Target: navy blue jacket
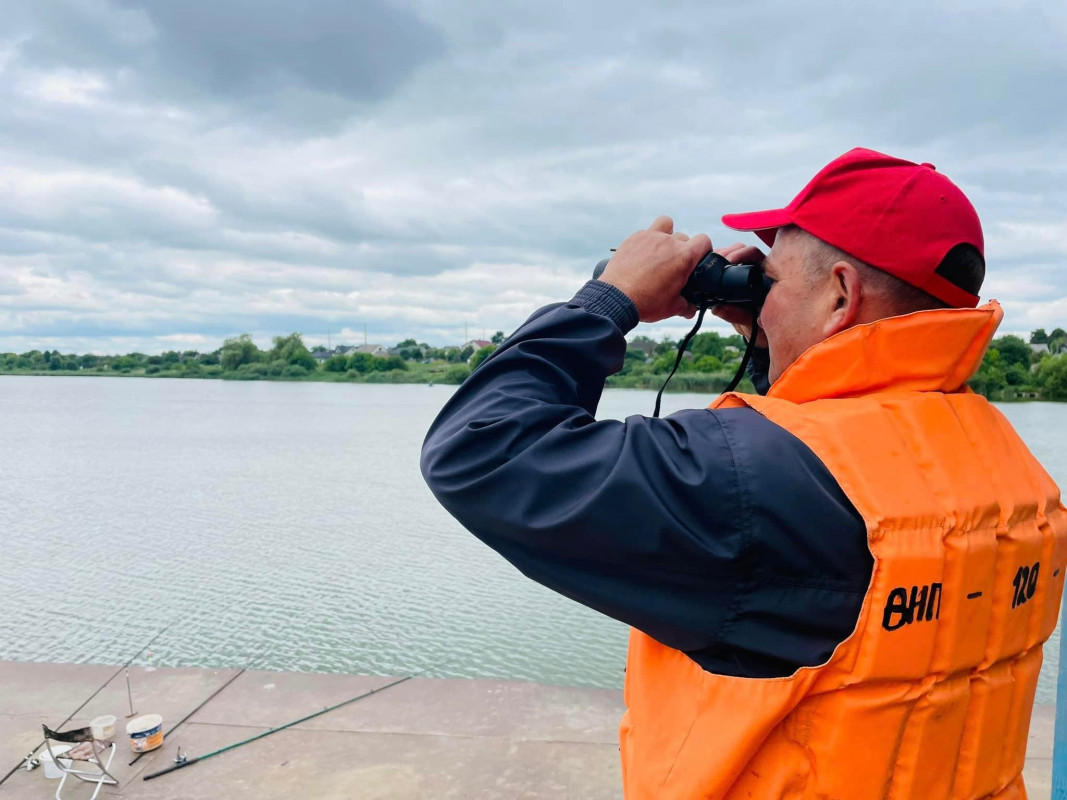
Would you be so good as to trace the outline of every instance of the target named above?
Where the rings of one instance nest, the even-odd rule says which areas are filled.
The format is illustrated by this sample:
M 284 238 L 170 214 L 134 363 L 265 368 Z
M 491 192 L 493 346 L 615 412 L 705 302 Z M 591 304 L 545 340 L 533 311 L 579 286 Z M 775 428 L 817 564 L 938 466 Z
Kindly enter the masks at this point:
M 750 409 L 685 410 L 661 419 L 633 415 L 624 422 L 594 419 L 606 377 L 622 368 L 626 346 L 624 336 L 639 322 L 632 301 L 613 286 L 592 280 L 568 303 L 541 308 L 468 377 L 442 410 L 426 436 L 422 456 L 423 476 L 440 502 L 459 522 L 529 577 L 566 596 L 635 627 L 717 673 L 749 677 L 785 677 L 800 667 L 822 664 L 855 627 L 873 567 L 861 517 L 821 461 L 799 439 Z

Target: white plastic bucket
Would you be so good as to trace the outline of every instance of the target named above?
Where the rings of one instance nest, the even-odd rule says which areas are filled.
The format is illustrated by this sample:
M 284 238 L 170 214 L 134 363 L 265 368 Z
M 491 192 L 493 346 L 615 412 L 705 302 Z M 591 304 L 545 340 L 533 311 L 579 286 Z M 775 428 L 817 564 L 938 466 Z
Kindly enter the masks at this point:
M 62 777 L 63 773 L 56 767 L 51 756 L 47 748 L 41 751 L 37 757 L 41 764 L 46 778 L 55 779 Z M 52 746 L 52 752 L 57 758 L 72 749 L 73 746 L 69 744 L 56 744 Z
M 136 718 L 127 723 L 126 728 L 129 739 L 131 750 L 136 753 L 146 752 L 160 747 L 163 741 L 162 718 L 159 714 L 148 714 Z
M 115 735 L 116 716 L 112 715 L 102 715 L 92 720 L 90 724 L 91 731 L 94 739 L 100 741 L 112 739 Z

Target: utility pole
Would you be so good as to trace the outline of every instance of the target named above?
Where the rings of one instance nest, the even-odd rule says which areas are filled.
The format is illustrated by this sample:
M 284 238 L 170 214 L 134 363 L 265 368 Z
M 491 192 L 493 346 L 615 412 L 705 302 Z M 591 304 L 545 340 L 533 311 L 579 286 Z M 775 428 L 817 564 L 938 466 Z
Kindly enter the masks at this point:
M 332 350 L 332 346 L 330 334 L 330 330 L 328 327 L 327 331 L 328 341 L 328 350 Z

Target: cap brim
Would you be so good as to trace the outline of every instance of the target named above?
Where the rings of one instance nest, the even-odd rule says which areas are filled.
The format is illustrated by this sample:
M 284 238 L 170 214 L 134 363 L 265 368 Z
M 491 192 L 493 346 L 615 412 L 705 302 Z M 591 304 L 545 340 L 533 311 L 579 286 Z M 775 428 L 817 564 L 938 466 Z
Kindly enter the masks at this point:
M 778 228 L 791 223 L 790 215 L 787 209 L 776 209 L 735 214 L 727 214 L 722 217 L 723 224 L 735 230 L 754 231 L 767 246 L 773 246 L 776 233 Z

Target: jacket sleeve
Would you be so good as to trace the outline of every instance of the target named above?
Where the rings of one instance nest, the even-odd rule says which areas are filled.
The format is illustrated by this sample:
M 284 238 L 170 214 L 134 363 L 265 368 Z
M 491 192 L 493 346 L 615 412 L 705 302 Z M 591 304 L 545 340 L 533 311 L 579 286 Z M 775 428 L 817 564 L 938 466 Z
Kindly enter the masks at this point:
M 445 406 L 426 437 L 422 457 L 423 476 L 441 503 L 460 523 L 531 578 L 567 596 L 644 631 L 666 645 L 688 652 L 716 653 L 730 648 L 729 635 L 753 583 L 753 554 L 760 549 L 750 501 L 752 486 L 743 485 L 732 441 L 745 436 L 734 418 L 704 409 L 686 410 L 661 419 L 633 415 L 624 422 L 594 419 L 606 377 L 622 367 L 626 344 L 623 334 L 637 323 L 636 309 L 625 295 L 609 285 L 592 280 L 570 302 L 540 309 L 468 377 Z M 777 622 L 773 613 L 759 616 L 772 629 Z

